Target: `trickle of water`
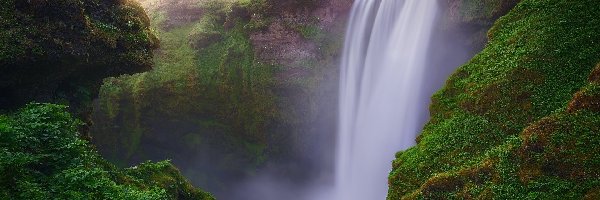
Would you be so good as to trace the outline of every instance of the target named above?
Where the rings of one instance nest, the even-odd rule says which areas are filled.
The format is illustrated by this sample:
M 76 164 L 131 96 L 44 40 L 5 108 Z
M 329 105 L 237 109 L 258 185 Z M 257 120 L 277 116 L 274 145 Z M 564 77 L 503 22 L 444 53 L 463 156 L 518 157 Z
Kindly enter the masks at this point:
M 341 67 L 339 129 L 337 145 L 336 180 L 333 195 L 335 200 L 374 200 L 385 199 L 387 191 L 387 178 L 395 152 L 412 146 L 420 127 L 417 117 L 420 92 L 424 81 L 427 49 L 430 41 L 437 10 L 437 0 L 355 0 L 347 32 Z

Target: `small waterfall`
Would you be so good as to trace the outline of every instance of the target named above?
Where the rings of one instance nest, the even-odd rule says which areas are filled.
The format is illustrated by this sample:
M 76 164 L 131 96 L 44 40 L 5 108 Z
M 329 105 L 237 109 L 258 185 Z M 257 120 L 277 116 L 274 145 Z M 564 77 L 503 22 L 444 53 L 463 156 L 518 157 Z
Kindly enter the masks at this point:
M 427 50 L 433 27 L 437 10 L 437 0 L 355 0 L 348 28 L 342 60 L 340 86 L 340 112 L 336 167 L 336 184 L 334 194 L 335 200 L 384 200 L 387 192 L 387 178 L 395 152 L 413 146 L 415 138 L 421 127 L 416 116 L 421 112 L 416 105 L 423 104 L 418 100 L 426 71 L 425 67 Z

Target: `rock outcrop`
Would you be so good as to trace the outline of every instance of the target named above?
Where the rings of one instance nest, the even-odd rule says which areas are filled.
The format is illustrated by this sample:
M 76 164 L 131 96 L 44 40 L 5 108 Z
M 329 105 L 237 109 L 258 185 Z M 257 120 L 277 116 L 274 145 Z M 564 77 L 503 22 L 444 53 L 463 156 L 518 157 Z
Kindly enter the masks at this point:
M 137 3 L 130 1 L 100 1 L 96 0 L 76 1 L 69 0 L 61 1 L 29 1 L 8 0 L 0 2 L 0 28 L 0 83 L 0 109 L 14 109 L 31 101 L 52 102 L 68 102 L 74 110 L 87 106 L 96 95 L 103 78 L 149 70 L 152 66 L 152 49 L 158 46 L 158 40 L 149 29 L 150 21 L 142 8 Z
M 153 27 L 161 38 L 161 48 L 155 52 L 155 69 L 150 72 L 105 80 L 94 114 L 93 141 L 102 154 L 121 165 L 127 165 L 147 160 L 172 159 L 185 175 L 201 186 L 221 196 L 231 193 L 227 189 L 267 168 L 301 179 L 311 179 L 310 172 L 320 168 L 315 164 L 320 157 L 305 156 L 307 152 L 318 151 L 315 146 L 333 146 L 316 144 L 308 141 L 332 141 L 318 138 L 334 138 L 337 89 L 337 60 L 343 39 L 345 20 L 351 5 L 350 1 L 333 0 L 313 1 L 226 1 L 214 0 L 182 1 L 171 3 L 156 1 L 144 1 L 145 8 L 150 10 Z M 277 167 L 280 163 L 303 166 L 295 168 Z

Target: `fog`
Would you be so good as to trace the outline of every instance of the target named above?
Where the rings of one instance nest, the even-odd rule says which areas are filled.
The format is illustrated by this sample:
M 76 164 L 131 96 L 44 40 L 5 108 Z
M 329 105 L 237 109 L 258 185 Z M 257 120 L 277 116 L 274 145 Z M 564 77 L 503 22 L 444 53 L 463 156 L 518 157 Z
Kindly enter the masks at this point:
M 234 190 L 234 195 L 225 199 L 274 200 L 284 199 L 293 200 L 315 200 L 334 199 L 332 192 L 335 187 L 334 157 L 332 152 L 336 152 L 336 131 L 319 132 L 324 135 L 311 141 L 301 141 L 315 144 L 315 150 L 296 157 L 311 158 L 311 163 L 304 163 L 298 160 L 287 163 L 279 163 L 278 167 L 296 170 L 295 174 L 303 174 L 302 179 L 296 179 L 267 170 L 262 172 L 258 176 L 245 181 Z M 442 11 L 437 13 L 434 28 L 427 50 L 426 68 L 423 85 L 419 86 L 421 91 L 419 93 L 417 103 L 413 105 L 418 111 L 414 117 L 419 127 L 423 127 L 429 117 L 428 107 L 430 103 L 430 97 L 445 84 L 446 80 L 455 69 L 466 62 L 477 52 L 482 49 L 481 45 L 472 41 L 474 36 L 480 38 L 482 27 L 473 27 L 450 23 L 445 13 L 447 4 L 439 3 Z M 337 130 L 338 118 L 333 119 L 323 119 L 316 124 L 309 124 L 308 126 L 326 128 L 330 130 Z M 332 78 L 324 85 L 331 85 L 335 88 L 339 89 L 339 78 Z M 338 95 L 337 89 L 335 93 L 321 93 L 325 95 Z M 320 111 L 325 112 L 332 112 L 332 107 Z M 398 145 L 397 150 L 403 148 Z M 392 156 L 389 161 L 391 167 Z M 325 97 L 321 99 L 332 99 Z
M 139 143 L 136 151 L 126 155 L 120 151 L 129 147 L 98 146 L 98 150 L 111 161 L 122 161 L 127 155 L 127 163 L 117 163 L 122 166 L 132 165 L 149 160 L 159 160 L 170 159 L 193 184 L 212 193 L 220 200 L 321 200 L 334 198 L 332 192 L 335 188 L 336 172 L 336 149 L 339 118 L 338 106 L 340 67 L 323 71 L 325 78 L 317 85 L 315 115 L 308 115 L 299 126 L 272 124 L 268 128 L 270 132 L 266 139 L 280 141 L 271 143 L 280 146 L 269 146 L 265 151 L 272 154 L 263 163 L 256 166 L 245 166 L 252 163 L 254 152 L 244 152 L 248 147 L 234 147 L 226 145 L 236 144 L 236 140 L 227 135 L 227 129 L 207 128 L 196 120 L 210 117 L 200 112 L 178 118 L 171 118 L 158 112 L 148 111 L 140 112 L 139 123 L 147 126 Z M 431 95 L 444 85 L 446 79 L 457 67 L 464 63 L 483 47 L 471 41 L 474 35 L 479 35 L 482 28 L 453 24 L 449 22 L 446 15 L 447 5 L 439 3 L 440 11 L 435 17 L 432 34 L 426 52 L 424 76 L 415 102 L 410 105 L 418 111 L 412 116 L 419 130 L 428 120 L 428 107 Z M 203 13 L 195 7 L 197 2 L 193 0 L 141 0 L 146 6 L 147 12 L 154 12 L 158 9 L 165 9 L 163 5 L 173 5 L 167 9 L 184 9 L 190 12 L 176 13 L 180 20 L 168 21 L 173 27 L 199 19 L 199 15 Z M 102 136 L 118 145 L 116 138 L 126 134 L 127 120 L 121 120 L 133 117 L 131 113 L 121 113 L 116 117 L 117 125 L 95 119 L 96 127 L 110 127 L 102 132 L 115 135 Z M 306 106 L 305 98 L 289 98 L 292 106 Z M 120 103 L 122 107 L 133 107 L 131 100 L 123 99 Z M 163 91 L 150 91 L 157 96 L 166 96 L 171 94 Z M 340 66 L 341 57 L 336 57 L 336 66 Z M 214 141 L 223 141 L 232 142 L 225 145 Z M 284 94 L 293 97 L 304 94 Z M 188 141 L 195 141 L 194 146 L 189 145 Z M 399 145 L 394 151 L 403 149 Z M 283 94 L 295 90 L 286 90 Z M 391 166 L 392 156 L 388 160 Z M 276 90 L 275 95 L 281 95 Z

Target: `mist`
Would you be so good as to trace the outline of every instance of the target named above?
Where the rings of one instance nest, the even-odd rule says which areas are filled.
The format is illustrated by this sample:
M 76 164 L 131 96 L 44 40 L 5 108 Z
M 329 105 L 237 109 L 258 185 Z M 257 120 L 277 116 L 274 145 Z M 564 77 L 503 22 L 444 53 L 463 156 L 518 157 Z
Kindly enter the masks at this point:
M 321 118 L 316 122 L 305 125 L 307 129 L 316 128 L 315 134 L 319 137 L 300 138 L 295 145 L 312 144 L 313 151 L 299 152 L 294 158 L 304 158 L 275 164 L 277 170 L 265 170 L 255 177 L 244 181 L 235 191 L 234 195 L 230 199 L 259 199 L 272 200 L 283 199 L 298 200 L 333 199 L 332 191 L 335 187 L 335 157 L 337 133 L 338 116 L 328 115 L 328 118 Z M 419 111 L 415 117 L 419 128 L 423 127 L 429 118 L 429 111 L 430 97 L 445 84 L 446 79 L 460 66 L 473 57 L 476 52 L 480 51 L 483 47 L 481 43 L 473 42 L 473 38 L 485 38 L 485 32 L 481 33 L 487 26 L 469 26 L 462 24 L 454 24 L 448 20 L 448 6 L 445 2 L 439 1 L 440 10 L 435 16 L 434 27 L 427 50 L 427 57 L 425 65 L 426 73 L 418 100 L 419 104 L 413 105 Z M 339 93 L 339 77 L 335 77 L 325 81 L 322 90 L 327 90 L 331 92 L 321 92 L 321 99 L 336 100 Z M 333 112 L 338 113 L 338 106 L 331 107 L 331 102 L 319 101 L 320 115 Z M 275 171 L 286 170 L 296 171 L 291 174 L 301 174 L 301 177 L 293 178 Z M 394 157 L 389 157 L 390 166 Z M 336 65 L 340 65 L 338 56 Z M 401 151 L 401 146 L 396 149 Z
M 288 12 L 286 17 L 278 16 L 281 24 L 307 22 L 286 21 L 293 16 L 300 19 L 316 14 L 320 20 L 316 26 L 329 34 L 321 42 L 331 46 L 330 54 L 318 54 L 321 45 L 294 31 L 283 32 L 280 27 L 273 25 L 250 33 L 250 43 L 259 62 L 287 63 L 290 67 L 275 74 L 275 82 L 281 82 L 272 88 L 278 108 L 282 109 L 283 119 L 274 120 L 266 124 L 260 137 L 249 136 L 243 132 L 232 135 L 228 123 L 215 116 L 214 111 L 203 107 L 195 107 L 172 111 L 160 106 L 173 104 L 170 99 L 193 104 L 197 101 L 216 101 L 222 97 L 206 97 L 202 96 L 207 89 L 190 79 L 176 77 L 173 82 L 181 82 L 194 87 L 175 93 L 167 81 L 163 86 L 150 87 L 141 94 L 160 98 L 147 98 L 146 102 L 139 103 L 138 90 L 125 88 L 116 101 L 120 109 L 115 115 L 104 103 L 109 96 L 96 101 L 93 117 L 92 140 L 97 146 L 99 151 L 111 161 L 125 167 L 149 160 L 156 161 L 170 159 L 194 185 L 207 190 L 222 200 L 311 200 L 332 199 L 336 178 L 336 155 L 338 139 L 340 70 L 343 44 L 335 46 L 336 42 L 343 41 L 349 17 L 349 1 L 337 0 L 323 0 L 324 7 L 308 7 Z M 419 111 L 413 116 L 419 130 L 427 121 L 431 95 L 444 85 L 446 79 L 455 69 L 474 55 L 482 46 L 471 41 L 473 37 L 480 37 L 483 27 L 477 27 L 454 24 L 448 20 L 448 5 L 439 0 L 439 11 L 435 16 L 432 33 L 426 51 L 424 84 L 420 86 L 416 105 L 410 105 Z M 180 49 L 171 42 L 178 37 L 187 37 L 181 45 L 190 45 L 198 49 L 196 57 L 201 57 L 205 46 L 218 43 L 224 36 L 216 36 L 210 32 L 200 32 L 200 37 L 206 41 L 195 42 L 198 33 L 192 32 L 164 39 L 191 24 L 198 23 L 208 11 L 199 2 L 211 2 L 190 0 L 154 1 L 147 0 L 142 2 L 146 9 L 153 24 L 163 37 L 162 47 L 155 53 L 159 58 L 158 63 L 169 61 L 160 61 L 160 54 Z M 165 67 L 160 66 L 148 75 L 141 75 L 140 77 L 152 77 L 152 73 L 167 73 L 169 69 L 188 70 L 187 75 L 200 73 L 196 69 L 162 63 Z M 305 77 L 318 79 L 314 88 L 287 82 L 294 79 L 309 79 Z M 312 71 L 301 71 L 298 66 L 322 70 Z M 215 22 L 226 23 L 228 18 L 224 17 Z M 140 85 L 138 77 L 132 76 L 136 83 Z M 341 9 L 339 5 L 346 5 L 348 9 Z M 292 58 L 296 54 L 306 57 Z M 295 4 L 284 9 L 294 9 Z M 244 18 L 249 15 L 237 13 Z M 394 157 L 389 157 L 390 166 Z M 281 52 L 292 52 L 281 56 Z M 394 151 L 403 149 L 399 146 Z M 282 37 L 279 41 L 274 37 Z

